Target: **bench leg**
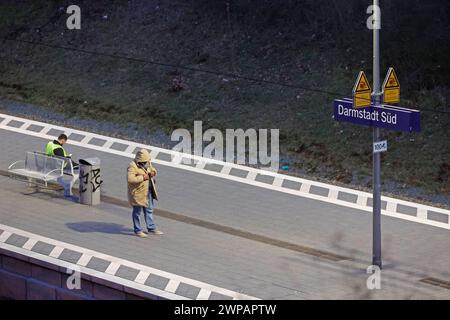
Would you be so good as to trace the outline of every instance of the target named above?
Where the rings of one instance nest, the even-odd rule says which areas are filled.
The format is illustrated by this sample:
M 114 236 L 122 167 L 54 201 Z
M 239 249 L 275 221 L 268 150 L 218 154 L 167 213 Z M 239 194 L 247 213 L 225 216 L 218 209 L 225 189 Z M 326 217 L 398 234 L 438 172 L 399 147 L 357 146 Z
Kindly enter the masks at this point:
M 36 182 L 34 178 L 28 177 L 27 178 L 27 182 L 28 180 L 27 187 L 27 188 L 32 189 L 34 189 L 35 192 L 38 192 L 39 190 L 38 184 Z

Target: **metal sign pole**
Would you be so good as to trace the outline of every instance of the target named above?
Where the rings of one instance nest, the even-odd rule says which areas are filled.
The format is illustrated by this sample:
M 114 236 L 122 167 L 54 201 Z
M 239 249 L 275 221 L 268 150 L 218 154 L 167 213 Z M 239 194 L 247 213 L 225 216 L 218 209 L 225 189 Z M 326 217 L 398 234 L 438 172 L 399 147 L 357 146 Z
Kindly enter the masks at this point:
M 380 179 L 381 161 L 381 153 L 373 153 L 373 247 L 372 264 L 382 268 L 381 251 L 381 183 Z M 381 106 L 380 69 L 380 49 L 379 28 L 374 25 L 373 32 L 373 90 L 374 106 Z M 373 127 L 373 143 L 380 141 L 380 129 L 377 127 Z M 373 0 L 374 10 L 379 9 L 379 0 Z M 381 14 L 375 15 L 376 19 L 381 19 Z

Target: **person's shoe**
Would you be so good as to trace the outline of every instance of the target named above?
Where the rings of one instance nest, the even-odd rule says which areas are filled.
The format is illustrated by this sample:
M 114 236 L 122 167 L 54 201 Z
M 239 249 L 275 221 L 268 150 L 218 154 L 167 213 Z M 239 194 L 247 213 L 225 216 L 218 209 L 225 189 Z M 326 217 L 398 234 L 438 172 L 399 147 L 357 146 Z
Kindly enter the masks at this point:
M 148 230 L 149 235 L 150 234 L 158 235 L 162 235 L 165 234 L 161 231 L 157 229 L 153 229 L 155 230 Z
M 135 235 L 141 238 L 146 238 L 147 236 L 144 232 L 140 231 L 142 232 L 135 233 Z

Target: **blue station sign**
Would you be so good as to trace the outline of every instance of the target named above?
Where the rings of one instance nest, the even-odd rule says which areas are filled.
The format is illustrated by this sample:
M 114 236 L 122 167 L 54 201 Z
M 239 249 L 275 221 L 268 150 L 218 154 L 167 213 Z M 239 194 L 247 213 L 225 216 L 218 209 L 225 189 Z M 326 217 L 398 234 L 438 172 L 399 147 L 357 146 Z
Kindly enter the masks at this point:
M 369 107 L 357 109 L 353 107 L 353 99 L 344 98 L 334 100 L 334 120 L 341 122 L 348 122 L 365 126 L 383 128 L 394 131 L 415 132 L 420 132 L 420 112 L 421 111 L 394 106 L 384 105 L 377 107 L 373 106 L 373 104 Z

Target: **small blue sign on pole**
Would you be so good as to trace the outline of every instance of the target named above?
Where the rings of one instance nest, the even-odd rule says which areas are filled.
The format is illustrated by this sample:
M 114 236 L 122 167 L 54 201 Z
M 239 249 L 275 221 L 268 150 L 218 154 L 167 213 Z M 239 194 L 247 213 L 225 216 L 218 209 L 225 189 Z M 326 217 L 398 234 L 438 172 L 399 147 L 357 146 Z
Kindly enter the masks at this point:
M 365 126 L 383 128 L 394 131 L 413 132 L 420 132 L 420 112 L 421 111 L 394 106 L 384 105 L 376 107 L 372 104 L 370 107 L 359 109 L 354 108 L 352 99 L 346 98 L 334 100 L 334 120 L 341 122 L 348 122 Z

